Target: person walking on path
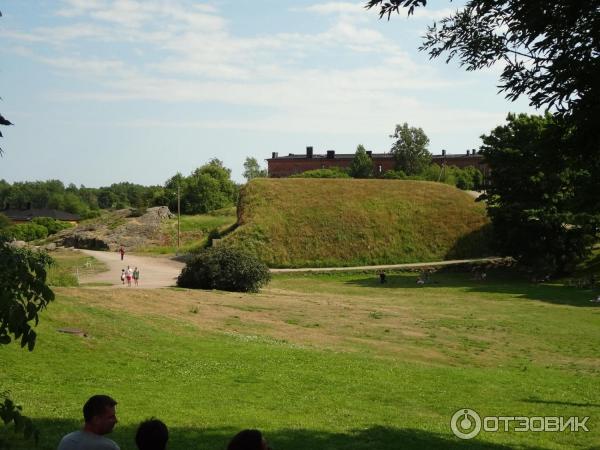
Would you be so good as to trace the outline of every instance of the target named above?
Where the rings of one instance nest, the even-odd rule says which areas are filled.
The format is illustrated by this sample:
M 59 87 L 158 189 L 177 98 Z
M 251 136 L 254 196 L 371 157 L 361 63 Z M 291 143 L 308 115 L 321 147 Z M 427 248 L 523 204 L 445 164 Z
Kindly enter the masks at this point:
M 129 287 L 131 287 L 131 283 L 133 272 L 133 271 L 129 265 L 128 267 L 125 273 L 126 273 L 127 285 Z
M 122 282 L 123 286 L 125 283 L 126 276 L 125 272 L 125 269 L 122 269 L 121 275 L 120 278 Z
M 107 395 L 93 395 L 85 404 L 83 408 L 83 412 L 85 423 L 82 430 L 75 431 L 64 436 L 61 440 L 58 446 L 58 450 L 79 450 L 83 449 L 104 450 L 120 450 L 119 446 L 112 440 L 103 436 L 111 433 L 117 421 L 115 409 L 117 402 Z
M 123 246 L 121 244 L 119 251 L 121 258 L 122 261 L 124 258 L 125 251 Z
M 138 268 L 136 266 L 133 272 L 133 277 L 135 284 L 135 286 L 138 286 L 138 284 L 140 273 Z

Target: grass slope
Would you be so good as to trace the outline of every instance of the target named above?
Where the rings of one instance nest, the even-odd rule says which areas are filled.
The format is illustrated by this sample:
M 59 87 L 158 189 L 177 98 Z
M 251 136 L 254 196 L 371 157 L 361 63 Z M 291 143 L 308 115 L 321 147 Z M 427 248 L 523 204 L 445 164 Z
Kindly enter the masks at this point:
M 463 449 L 586 449 L 599 447 L 600 393 L 597 388 L 600 371 L 597 346 L 600 339 L 600 307 L 587 301 L 596 292 L 550 284 L 529 285 L 491 273 L 485 282 L 475 282 L 460 274 L 435 275 L 436 284 L 417 288 L 414 273 L 389 275 L 389 283 L 380 286 L 373 275 L 351 274 L 276 277 L 269 288 L 257 295 L 172 289 L 159 291 L 59 288 L 57 299 L 42 316 L 36 350 L 31 354 L 14 345 L 1 347 L 0 380 L 43 431 L 39 450 L 54 450 L 61 435 L 80 426 L 81 404 L 91 393 L 108 392 L 118 400 L 119 425 L 111 436 L 126 450 L 134 450 L 133 437 L 138 422 L 152 415 L 163 419 L 171 428 L 170 450 L 224 449 L 228 438 L 241 428 L 256 427 L 264 430 L 274 448 L 290 450 L 311 449 L 380 450 Z M 590 416 L 588 433 L 483 433 L 473 441 L 461 441 L 451 434 L 448 421 L 456 409 L 470 407 L 483 415 L 526 416 Z M 87 338 L 55 332 L 60 327 L 78 327 L 90 333 Z M 32 445 L 16 441 L 14 450 L 27 449 Z
M 484 206 L 464 192 L 445 184 L 419 181 L 391 180 L 323 179 L 256 179 L 242 189 L 238 206 L 238 228 L 224 239 L 228 243 L 245 248 L 258 256 L 272 267 L 342 266 L 420 262 L 467 257 L 485 256 L 487 252 L 484 229 L 488 222 Z
M 210 231 L 215 230 L 222 232 L 235 225 L 236 219 L 236 212 L 234 207 L 214 211 L 208 214 L 196 215 L 182 215 L 180 219 L 180 252 L 192 251 L 205 245 Z M 161 245 L 154 245 L 136 249 L 136 253 L 145 254 L 175 254 L 177 251 L 177 218 L 165 220 L 161 227 Z

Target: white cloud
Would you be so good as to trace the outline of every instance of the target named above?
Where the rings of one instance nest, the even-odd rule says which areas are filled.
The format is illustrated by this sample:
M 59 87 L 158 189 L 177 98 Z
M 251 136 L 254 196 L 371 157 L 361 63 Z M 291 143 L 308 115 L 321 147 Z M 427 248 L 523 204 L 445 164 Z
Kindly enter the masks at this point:
M 415 9 L 412 16 L 416 19 L 425 19 L 429 20 L 438 21 L 453 14 L 454 14 L 455 10 L 448 8 L 440 9 L 436 10 L 425 7 L 420 7 Z
M 312 12 L 320 14 L 338 14 L 342 13 L 347 14 L 365 14 L 364 4 L 359 2 L 355 3 L 345 2 L 328 2 L 312 5 L 304 8 L 305 11 Z
M 20 32 L 2 34 L 22 43 L 47 42 L 48 54 L 40 52 L 39 47 L 30 47 L 34 57 L 65 76 L 79 78 L 94 86 L 89 92 L 54 92 L 54 99 L 61 101 L 113 102 L 139 100 L 160 102 L 211 103 L 257 107 L 264 111 L 261 117 L 180 123 L 184 126 L 269 130 L 348 132 L 373 130 L 390 120 L 419 121 L 440 128 L 441 119 L 457 127 L 457 111 L 440 108 L 434 115 L 423 102 L 416 100 L 418 93 L 446 89 L 457 82 L 442 80 L 432 67 L 417 64 L 400 46 L 373 27 L 357 22 L 366 15 L 362 3 L 332 2 L 309 6 L 302 11 L 318 14 L 338 14 L 328 27 L 317 33 L 288 32 L 239 37 L 229 31 L 230 24 L 211 4 L 156 0 L 134 0 L 104 1 L 66 0 L 58 13 L 61 24 Z M 354 59 L 345 68 L 335 60 L 345 53 L 369 59 Z M 475 122 L 476 115 L 462 114 Z

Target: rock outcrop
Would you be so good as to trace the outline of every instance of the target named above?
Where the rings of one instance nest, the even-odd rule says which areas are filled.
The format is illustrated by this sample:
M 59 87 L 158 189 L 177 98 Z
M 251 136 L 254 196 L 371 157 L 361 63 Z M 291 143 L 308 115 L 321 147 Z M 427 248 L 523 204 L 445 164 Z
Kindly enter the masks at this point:
M 166 206 L 148 208 L 143 215 L 135 217 L 137 210 L 125 209 L 107 213 L 97 219 L 74 228 L 61 231 L 55 236 L 55 243 L 59 246 L 81 248 L 95 250 L 117 251 L 121 245 L 128 251 L 151 245 L 161 245 L 163 237 L 161 230 L 161 224 L 166 220 L 175 217 Z

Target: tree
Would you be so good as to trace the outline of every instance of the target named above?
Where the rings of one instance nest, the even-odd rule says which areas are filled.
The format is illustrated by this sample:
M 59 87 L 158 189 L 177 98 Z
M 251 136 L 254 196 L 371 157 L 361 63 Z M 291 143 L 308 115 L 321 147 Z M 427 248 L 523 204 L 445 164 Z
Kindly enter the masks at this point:
M 21 347 L 27 346 L 30 351 L 35 347 L 36 335 L 29 322 L 33 321 L 37 325 L 39 318 L 39 312 L 45 308 L 54 298 L 54 294 L 46 284 L 46 267 L 53 261 L 46 253 L 24 249 L 12 248 L 5 238 L 0 237 L 0 295 L 0 344 L 8 344 L 14 339 L 20 339 Z
M 483 143 L 482 150 L 491 169 L 491 173 L 486 194 L 488 212 L 492 221 L 498 249 L 504 254 L 513 256 L 526 265 L 546 274 L 557 274 L 569 271 L 576 262 L 588 254 L 590 245 L 594 240 L 597 223 L 591 215 L 583 216 L 573 213 L 573 204 L 577 192 L 574 186 L 578 185 L 578 179 L 588 175 L 583 171 L 574 171 L 563 151 L 573 131 L 560 117 L 550 115 L 536 116 L 508 114 L 506 125 L 498 126 L 488 135 L 482 136 Z
M 224 167 L 222 161 L 215 158 L 208 163 L 195 170 L 190 176 L 186 178 L 182 189 L 181 208 L 183 213 L 190 214 L 200 214 L 232 205 L 235 199 L 237 192 L 236 186 L 230 178 L 231 170 Z
M 37 326 L 39 318 L 38 314 L 48 303 L 54 299 L 54 294 L 46 284 L 46 266 L 53 260 L 45 253 L 34 253 L 26 249 L 16 249 L 10 246 L 6 238 L 0 236 L 0 345 L 9 344 L 13 338 L 21 340 L 21 347 L 27 346 L 30 352 L 35 347 L 36 334 L 28 322 L 33 320 Z M 8 390 L 0 393 L 0 417 L 5 424 L 14 423 L 15 432 L 21 431 L 25 439 L 33 438 L 37 445 L 39 433 L 31 419 L 21 414 L 22 408 L 10 399 Z M 8 126 L 13 124 L 0 114 L 0 125 Z M 4 438 L 0 437 L 0 448 L 10 448 L 9 444 Z M 0 147 L 0 156 L 4 153 Z
M 259 165 L 257 160 L 253 157 L 247 157 L 243 165 L 244 169 L 243 175 L 246 180 L 249 181 L 252 179 L 262 177 L 267 177 L 268 175 L 266 169 L 262 169 Z
M 402 125 L 396 125 L 395 132 L 389 138 L 397 139 L 392 146 L 391 151 L 394 155 L 396 160 L 396 169 L 401 171 L 410 176 L 418 174 L 424 170 L 431 162 L 431 154 L 428 150 L 429 139 L 421 128 L 409 127 L 406 122 Z
M 564 143 L 561 153 L 570 159 L 564 162 L 577 172 L 586 170 L 588 174 L 579 178 L 578 193 L 572 204 L 574 211 L 600 213 L 600 144 L 600 128 L 596 123 L 600 113 L 600 39 L 600 17 L 598 0 L 565 1 L 561 0 L 469 0 L 462 9 L 428 28 L 420 50 L 427 50 L 432 59 L 445 55 L 447 62 L 455 58 L 468 70 L 476 70 L 499 63 L 503 67 L 499 81 L 500 91 L 505 92 L 508 99 L 514 100 L 523 95 L 527 96 L 534 107 L 552 110 L 569 124 L 569 141 Z M 388 16 L 406 7 L 411 15 L 415 7 L 425 6 L 428 0 L 368 0 L 365 8 L 380 7 L 380 17 Z
M 371 178 L 373 175 L 373 162 L 371 158 L 367 153 L 363 145 L 358 145 L 353 159 L 349 168 L 349 173 L 351 177 L 356 178 Z

